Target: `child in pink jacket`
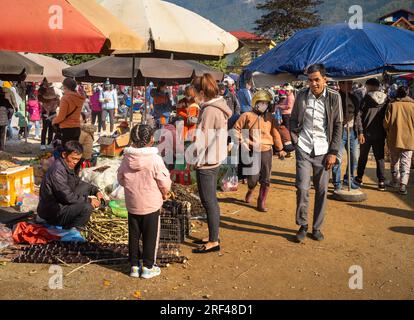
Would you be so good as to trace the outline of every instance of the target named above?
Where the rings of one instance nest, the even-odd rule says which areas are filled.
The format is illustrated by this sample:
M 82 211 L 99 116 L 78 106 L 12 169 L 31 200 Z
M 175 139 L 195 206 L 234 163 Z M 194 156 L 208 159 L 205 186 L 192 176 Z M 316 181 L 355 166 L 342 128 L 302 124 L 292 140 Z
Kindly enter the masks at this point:
M 133 146 L 125 149 L 124 158 L 118 171 L 118 181 L 125 190 L 125 200 L 128 211 L 129 239 L 129 257 L 131 264 L 131 271 L 130 275 L 133 277 L 139 277 L 141 273 L 141 277 L 147 279 L 160 275 L 160 268 L 155 265 L 160 231 L 160 210 L 167 195 L 171 187 L 171 182 L 169 173 L 160 155 L 158 155 L 158 149 L 153 147 L 154 141 L 154 132 L 153 128 L 147 125 L 136 125 L 131 132 L 131 138 Z M 141 271 L 139 260 L 141 253 L 139 247 L 139 240 L 142 234 L 143 245 L 143 267 Z
M 32 127 L 34 124 L 35 130 L 35 139 L 40 139 L 40 129 L 41 111 L 41 107 L 35 95 L 31 94 L 29 98 L 28 103 L 28 112 L 30 116 L 30 120 Z

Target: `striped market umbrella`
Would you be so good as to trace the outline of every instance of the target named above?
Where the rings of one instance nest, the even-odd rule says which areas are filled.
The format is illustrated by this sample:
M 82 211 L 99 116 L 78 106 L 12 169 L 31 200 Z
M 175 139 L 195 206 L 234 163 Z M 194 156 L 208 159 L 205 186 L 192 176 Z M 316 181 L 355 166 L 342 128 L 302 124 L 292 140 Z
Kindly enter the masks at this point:
M 39 53 L 50 53 L 61 54 L 65 53 L 86 54 L 109 53 L 113 51 L 137 50 L 139 52 L 147 47 L 143 39 L 125 25 L 117 18 L 93 0 L 40 0 L 36 1 L 28 0 L 0 0 L 0 7 L 6 10 L 2 16 L 2 30 L 0 34 L 0 50 Z

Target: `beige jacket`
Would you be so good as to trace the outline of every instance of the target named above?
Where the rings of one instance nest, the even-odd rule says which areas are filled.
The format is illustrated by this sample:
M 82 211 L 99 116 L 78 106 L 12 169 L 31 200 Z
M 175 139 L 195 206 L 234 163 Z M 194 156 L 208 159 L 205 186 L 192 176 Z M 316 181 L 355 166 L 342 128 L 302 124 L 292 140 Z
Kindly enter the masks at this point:
M 197 148 L 197 154 L 195 166 L 198 169 L 210 169 L 217 168 L 227 157 L 227 136 L 228 138 L 227 125 L 228 119 L 232 116 L 232 112 L 223 97 L 218 97 L 202 104 L 198 120 L 196 136 L 196 143 L 194 144 Z
M 235 124 L 234 128 L 239 139 L 242 140 L 242 130 L 245 129 L 249 130 L 249 141 L 245 141 L 251 148 L 255 143 L 259 143 L 261 151 L 264 152 L 271 150 L 273 145 L 274 145 L 278 152 L 279 151 L 283 150 L 283 145 L 281 137 L 277 129 L 275 119 L 271 113 L 267 112 L 264 116 L 260 116 L 254 112 L 247 112 L 242 114 Z M 254 133 L 254 129 L 260 132 L 260 136 Z M 261 138 L 258 141 L 257 138 Z
M 389 105 L 388 109 L 387 109 L 384 121 L 384 127 L 387 133 L 387 143 L 390 148 L 397 148 L 407 150 L 414 150 L 414 100 L 409 97 L 404 97 L 406 98 L 399 99 Z
M 90 124 L 85 124 L 81 126 L 81 134 L 79 140 L 80 144 L 82 145 L 84 150 L 83 154 L 83 158 L 87 160 L 89 160 L 92 158 L 93 148 L 94 137 L 94 133 L 96 130 L 95 126 Z

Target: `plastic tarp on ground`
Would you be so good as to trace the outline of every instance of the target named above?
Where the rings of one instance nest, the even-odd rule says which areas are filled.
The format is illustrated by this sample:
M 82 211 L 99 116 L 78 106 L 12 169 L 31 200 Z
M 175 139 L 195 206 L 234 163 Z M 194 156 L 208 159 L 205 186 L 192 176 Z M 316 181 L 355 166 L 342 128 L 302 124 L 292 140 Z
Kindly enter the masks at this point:
M 348 24 L 326 25 L 297 32 L 289 39 L 255 60 L 244 69 L 252 72 L 256 71 L 269 74 L 288 73 L 296 75 L 303 74 L 307 67 L 315 63 L 323 63 L 327 69 L 328 75 L 335 78 L 348 77 L 359 77 L 363 75 L 377 74 L 386 71 L 407 71 L 414 70 L 414 32 L 394 27 L 371 23 L 364 23 L 363 29 L 351 29 Z

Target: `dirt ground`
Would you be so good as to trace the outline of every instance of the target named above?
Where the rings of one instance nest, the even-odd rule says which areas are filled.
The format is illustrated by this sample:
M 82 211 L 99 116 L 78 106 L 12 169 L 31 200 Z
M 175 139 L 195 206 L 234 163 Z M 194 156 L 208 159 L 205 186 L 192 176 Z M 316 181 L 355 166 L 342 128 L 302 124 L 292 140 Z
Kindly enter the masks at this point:
M 96 299 L 136 299 L 138 294 L 143 300 L 158 299 L 186 300 L 191 299 L 388 299 L 414 299 L 414 186 L 410 184 L 409 195 L 404 197 L 390 191 L 380 192 L 376 190 L 374 162 L 369 164 L 364 192 L 369 196 L 365 203 L 355 204 L 329 201 L 324 228 L 325 242 L 316 242 L 308 237 L 303 245 L 292 242 L 297 228 L 294 217 L 296 199 L 294 183 L 295 159 L 281 161 L 274 158 L 272 182 L 268 205 L 271 210 L 267 213 L 258 213 L 254 207 L 241 202 L 247 187 L 243 184 L 236 193 L 219 194 L 222 214 L 221 225 L 221 254 L 195 255 L 190 252 L 193 247 L 190 238 L 182 247 L 189 260 L 186 265 L 173 265 L 163 269 L 160 277 L 149 280 L 133 279 L 128 276 L 129 265 L 104 267 L 91 264 L 66 277 L 73 267 L 63 266 L 63 290 L 49 290 L 49 265 L 7 264 L 0 267 L 0 299 L 77 299 L 81 300 Z M 360 291 L 349 289 L 350 267 L 356 265 L 363 269 L 363 287 Z M 207 234 L 207 225 L 203 222 L 195 222 L 196 226 L 192 238 L 201 238 Z

